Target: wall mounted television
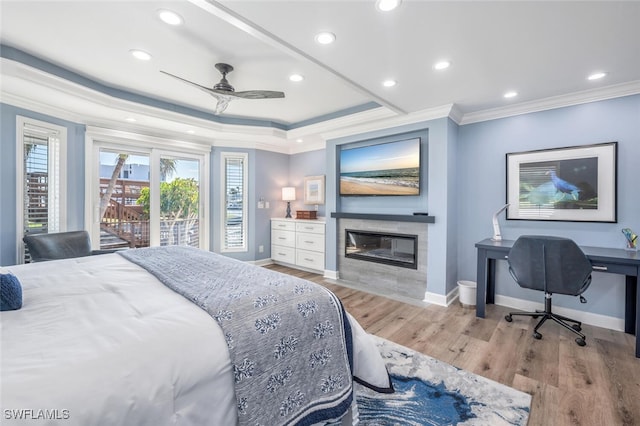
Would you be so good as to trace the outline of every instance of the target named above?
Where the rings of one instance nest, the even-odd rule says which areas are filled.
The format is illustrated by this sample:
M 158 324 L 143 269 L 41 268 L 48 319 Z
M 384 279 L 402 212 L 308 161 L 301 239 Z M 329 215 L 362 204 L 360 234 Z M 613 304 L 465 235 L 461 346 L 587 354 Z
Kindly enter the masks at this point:
M 407 139 L 351 148 L 344 148 L 339 151 L 339 196 L 416 196 L 420 194 L 420 184 L 421 166 L 420 162 L 421 138 L 411 138 Z

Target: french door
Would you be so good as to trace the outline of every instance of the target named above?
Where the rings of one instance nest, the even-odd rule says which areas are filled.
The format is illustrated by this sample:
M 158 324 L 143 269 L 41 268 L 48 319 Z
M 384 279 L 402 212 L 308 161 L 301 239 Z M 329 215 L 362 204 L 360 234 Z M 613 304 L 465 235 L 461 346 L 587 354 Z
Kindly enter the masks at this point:
M 207 209 L 208 197 L 208 154 L 187 149 L 180 151 L 159 148 L 140 141 L 130 141 L 125 145 L 104 136 L 89 136 L 92 147 L 91 161 L 93 165 L 91 181 L 92 192 L 91 209 L 92 224 L 91 231 L 93 246 L 105 249 L 123 247 L 133 248 L 169 245 L 183 245 L 209 249 Z M 199 149 L 204 151 L 206 146 Z

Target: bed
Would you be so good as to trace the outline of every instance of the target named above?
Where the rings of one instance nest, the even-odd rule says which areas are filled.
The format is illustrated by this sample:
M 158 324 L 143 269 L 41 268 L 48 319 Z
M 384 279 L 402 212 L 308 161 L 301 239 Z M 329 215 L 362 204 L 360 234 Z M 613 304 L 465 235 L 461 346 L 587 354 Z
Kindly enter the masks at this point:
M 117 425 L 233 425 L 320 424 L 338 421 L 348 424 L 357 417 L 352 390 L 353 377 L 383 391 L 390 388 L 384 362 L 366 333 L 343 309 L 339 301 L 331 292 L 316 284 L 204 251 L 185 247 L 158 247 L 94 256 L 0 268 L 15 275 L 23 287 L 23 308 L 1 313 L 1 380 L 0 397 L 3 425 L 28 424 L 37 418 L 38 424 Z M 305 323 L 315 324 L 310 332 L 301 327 Z M 297 374 L 303 379 L 295 385 Z M 332 305 L 338 314 L 330 313 Z

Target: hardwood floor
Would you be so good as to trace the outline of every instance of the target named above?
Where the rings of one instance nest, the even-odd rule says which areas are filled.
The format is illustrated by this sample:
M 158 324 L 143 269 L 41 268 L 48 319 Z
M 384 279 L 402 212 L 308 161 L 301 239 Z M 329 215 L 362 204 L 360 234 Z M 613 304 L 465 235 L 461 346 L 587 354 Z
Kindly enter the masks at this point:
M 588 346 L 579 348 L 570 332 L 553 323 L 547 323 L 539 330 L 544 337 L 538 341 L 531 336 L 537 320 L 516 316 L 511 324 L 503 318 L 510 309 L 488 304 L 486 318 L 476 318 L 475 310 L 461 307 L 458 303 L 446 308 L 438 306 L 419 307 L 337 285 L 319 275 L 271 264 L 268 268 L 310 280 L 329 288 L 341 299 L 347 311 L 351 313 L 369 333 L 374 334 L 469 371 L 531 394 L 533 398 L 528 426 L 591 425 L 595 426 L 640 425 L 640 359 L 634 358 L 635 337 L 624 333 L 587 325 L 582 326 Z

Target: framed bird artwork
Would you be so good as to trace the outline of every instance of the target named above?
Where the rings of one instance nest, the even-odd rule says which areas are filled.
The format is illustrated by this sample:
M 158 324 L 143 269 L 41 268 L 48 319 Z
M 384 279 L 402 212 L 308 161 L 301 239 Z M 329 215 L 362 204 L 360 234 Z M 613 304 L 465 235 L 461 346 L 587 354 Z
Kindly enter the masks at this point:
M 617 222 L 617 141 L 598 144 L 548 149 L 506 154 L 507 196 L 507 219 L 556 221 Z

